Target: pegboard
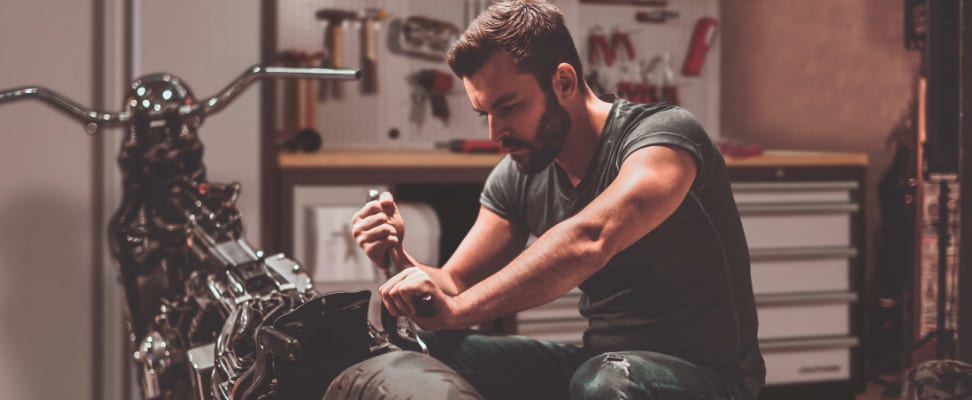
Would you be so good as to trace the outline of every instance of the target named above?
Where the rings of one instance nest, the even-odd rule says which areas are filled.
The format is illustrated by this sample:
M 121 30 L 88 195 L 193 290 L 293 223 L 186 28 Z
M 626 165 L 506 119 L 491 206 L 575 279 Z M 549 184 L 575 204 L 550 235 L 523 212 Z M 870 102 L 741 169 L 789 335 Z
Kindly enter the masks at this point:
M 488 6 L 489 0 L 280 0 L 277 6 L 277 50 L 297 50 L 310 53 L 323 51 L 326 22 L 316 19 L 316 11 L 326 8 L 361 12 L 372 7 L 386 11 L 386 18 L 375 25 L 377 40 L 377 93 L 362 94 L 360 82 L 344 82 L 344 97 L 340 99 L 326 98 L 314 107 L 318 131 L 322 134 L 325 148 L 375 149 L 431 149 L 436 143 L 459 138 L 486 139 L 486 121 L 472 111 L 461 81 L 453 76 L 446 62 L 408 56 L 397 50 L 394 42 L 402 22 L 410 16 L 420 16 L 451 23 L 462 32 L 478 11 Z M 586 62 L 588 32 L 595 26 L 605 27 L 609 33 L 616 29 L 628 32 L 635 47 L 636 56 L 670 52 L 673 68 L 679 68 L 695 22 L 701 16 L 717 16 L 717 0 L 670 0 L 667 9 L 678 11 L 680 16 L 663 24 L 641 24 L 634 21 L 635 10 L 658 8 L 582 3 L 578 0 L 555 1 L 564 12 L 578 48 Z M 682 104 L 700 118 L 712 136 L 718 136 L 718 40 L 709 51 L 702 75 L 696 78 L 679 78 Z M 411 75 L 426 69 L 441 71 L 453 79 L 452 88 L 445 96 L 450 118 L 444 120 L 433 116 L 429 102 L 425 100 L 424 109 L 416 110 L 413 100 L 417 88 L 408 81 Z M 341 24 L 344 32 L 342 43 L 346 68 L 361 68 L 361 31 L 363 23 L 359 21 L 346 21 Z M 616 65 L 601 72 L 610 87 L 623 75 L 621 65 Z M 278 130 L 284 130 L 283 118 L 278 118 Z M 283 102 L 279 102 L 277 112 L 283 116 Z M 285 95 L 280 84 L 278 98 Z
M 609 37 L 616 31 L 627 33 L 634 48 L 634 60 L 628 61 L 619 60 L 609 67 L 601 66 L 597 68 L 607 90 L 614 93 L 620 80 L 631 80 L 640 78 L 638 69 L 641 63 L 650 61 L 653 57 L 667 54 L 674 76 L 675 85 L 678 90 L 679 104 L 694 114 L 701 122 L 711 138 L 719 138 L 720 61 L 719 28 L 717 24 L 711 46 L 706 54 L 701 73 L 697 76 L 687 77 L 680 73 L 697 21 L 707 16 L 718 20 L 718 0 L 668 0 L 666 7 L 651 7 L 628 5 L 610 5 L 581 2 L 576 13 L 582 17 L 572 20 L 571 32 L 584 61 L 585 74 L 592 69 L 587 59 L 590 49 L 589 37 L 593 29 L 598 28 Z M 667 19 L 664 23 L 644 23 L 636 21 L 635 16 L 638 11 L 656 11 L 667 10 L 677 12 L 677 17 Z

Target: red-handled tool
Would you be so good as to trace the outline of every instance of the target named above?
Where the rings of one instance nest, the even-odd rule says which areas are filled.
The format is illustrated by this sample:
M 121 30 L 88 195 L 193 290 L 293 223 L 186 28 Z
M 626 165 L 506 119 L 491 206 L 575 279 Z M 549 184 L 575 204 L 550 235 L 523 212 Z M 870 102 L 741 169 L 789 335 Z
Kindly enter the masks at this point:
M 635 50 L 631 40 L 630 34 L 626 32 L 616 31 L 612 33 L 610 40 L 611 50 L 613 58 L 625 61 L 630 62 L 635 60 Z M 621 55 L 627 56 L 623 59 Z
M 718 21 L 714 18 L 710 17 L 704 17 L 697 21 L 682 67 L 682 74 L 685 76 L 698 76 L 701 72 L 705 59 L 707 53 L 715 39 Z
M 445 96 L 453 89 L 454 81 L 453 75 L 437 69 L 424 69 L 415 73 L 412 78 L 420 89 L 424 91 L 431 105 L 433 116 L 438 118 L 447 123 L 451 114 Z
M 588 63 L 593 66 L 599 64 L 606 66 L 611 66 L 614 61 L 614 51 L 608 42 L 607 36 L 595 30 L 588 36 Z
M 488 140 L 453 139 L 449 141 L 436 143 L 436 148 L 446 148 L 453 152 L 466 153 L 498 153 L 502 151 L 502 147 L 500 143 Z

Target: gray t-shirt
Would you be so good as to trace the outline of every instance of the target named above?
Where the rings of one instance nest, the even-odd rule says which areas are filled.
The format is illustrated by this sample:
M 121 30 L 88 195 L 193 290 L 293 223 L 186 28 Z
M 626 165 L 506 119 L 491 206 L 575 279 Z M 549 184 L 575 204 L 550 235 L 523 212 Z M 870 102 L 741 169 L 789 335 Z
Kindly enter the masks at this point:
M 577 187 L 573 187 L 560 167 L 553 163 L 541 172 L 530 175 L 519 172 L 509 156 L 503 158 L 488 177 L 480 200 L 482 205 L 515 224 L 519 224 L 538 236 L 585 207 L 613 181 L 626 157 L 645 146 L 662 145 L 681 149 L 692 155 L 697 163 L 697 174 L 689 193 L 675 212 L 665 222 L 611 259 L 603 268 L 579 285 L 583 293 L 578 309 L 590 322 L 584 336 L 585 348 L 596 353 L 626 350 L 647 350 L 673 355 L 710 369 L 733 381 L 743 380 L 755 392 L 764 381 L 765 368 L 756 337 L 757 321 L 751 283 L 749 254 L 740 219 L 731 191 L 724 159 L 695 118 L 686 110 L 667 104 L 641 105 L 618 99 L 614 103 L 591 163 Z

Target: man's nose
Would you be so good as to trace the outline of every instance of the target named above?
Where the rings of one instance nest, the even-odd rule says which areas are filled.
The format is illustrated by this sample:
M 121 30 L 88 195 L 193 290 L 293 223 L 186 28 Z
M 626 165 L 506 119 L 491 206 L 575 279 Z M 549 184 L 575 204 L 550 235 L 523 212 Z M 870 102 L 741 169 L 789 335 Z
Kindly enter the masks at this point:
M 489 137 L 490 141 L 498 141 L 505 135 L 505 131 L 504 127 L 500 125 L 499 121 L 490 114 L 487 118 Z

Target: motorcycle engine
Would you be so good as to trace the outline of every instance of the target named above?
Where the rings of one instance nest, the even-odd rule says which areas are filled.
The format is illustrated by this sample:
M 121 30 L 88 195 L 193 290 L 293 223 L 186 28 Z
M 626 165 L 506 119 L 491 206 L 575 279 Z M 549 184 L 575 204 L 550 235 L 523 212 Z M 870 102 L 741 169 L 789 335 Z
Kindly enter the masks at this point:
M 184 117 L 173 111 L 196 101 L 188 87 L 169 74 L 155 74 L 134 81 L 126 104 L 134 117 L 118 158 L 124 184 L 122 203 L 109 224 L 109 243 L 119 266 L 127 307 L 129 332 L 143 396 L 147 399 L 320 399 L 333 377 L 346 367 L 369 356 L 396 348 L 398 341 L 373 328 L 366 317 L 370 292 L 317 294 L 310 277 L 298 262 L 282 254 L 267 256 L 253 248 L 244 240 L 242 219 L 236 204 L 240 191 L 240 184 L 217 184 L 206 181 L 202 145 L 197 134 L 200 116 Z

